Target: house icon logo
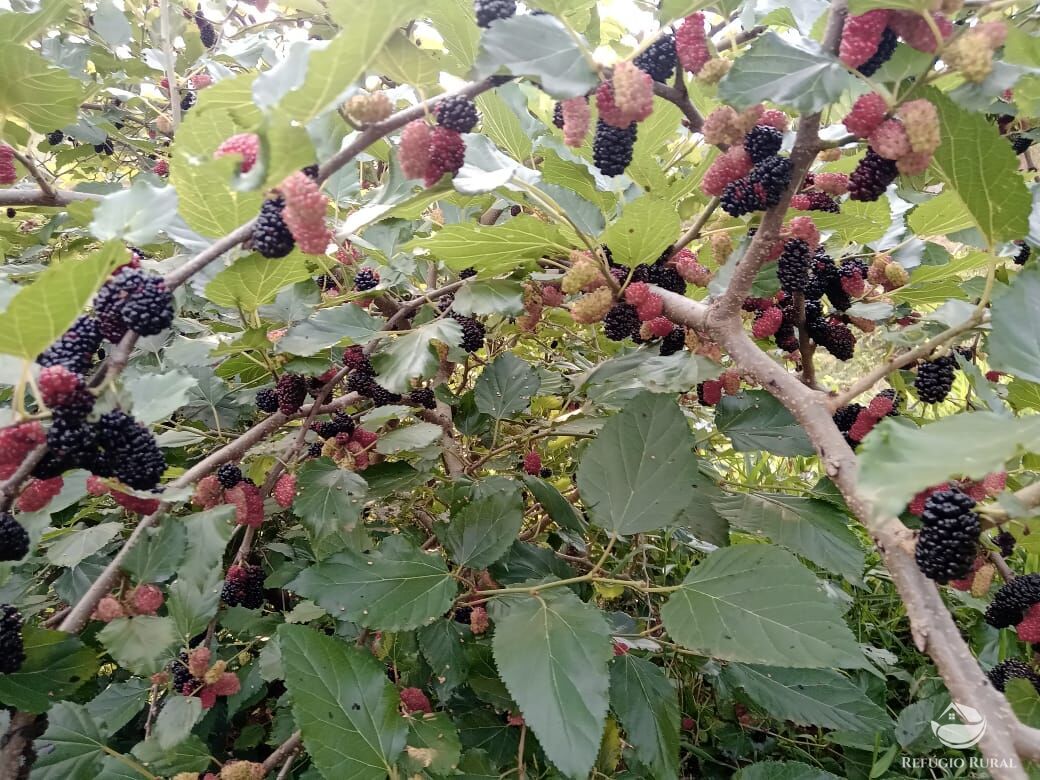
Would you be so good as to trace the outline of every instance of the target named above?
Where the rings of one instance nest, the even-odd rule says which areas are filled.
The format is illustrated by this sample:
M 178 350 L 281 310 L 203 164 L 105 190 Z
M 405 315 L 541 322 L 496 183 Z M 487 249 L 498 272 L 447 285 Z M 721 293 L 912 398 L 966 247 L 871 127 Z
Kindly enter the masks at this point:
M 968 706 L 952 702 L 936 720 L 931 721 L 932 731 L 942 744 L 950 748 L 965 749 L 973 746 L 978 743 L 986 731 L 987 725 L 985 718 L 976 710 Z

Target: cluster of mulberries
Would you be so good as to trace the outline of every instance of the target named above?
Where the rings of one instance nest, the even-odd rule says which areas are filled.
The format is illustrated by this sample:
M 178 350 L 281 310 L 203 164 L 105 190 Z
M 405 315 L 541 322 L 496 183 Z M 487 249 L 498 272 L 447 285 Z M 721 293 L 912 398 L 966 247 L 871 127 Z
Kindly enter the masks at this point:
M 193 18 L 199 32 L 201 42 L 207 49 L 213 47 L 217 42 L 217 33 L 212 23 L 206 19 L 201 10 L 196 11 Z
M 252 169 L 256 162 L 260 151 L 260 137 L 252 132 L 233 135 L 226 139 L 218 146 L 213 155 L 215 159 L 235 154 L 241 158 L 240 173 L 246 173 Z
M 261 607 L 263 603 L 263 589 L 264 573 L 262 567 L 255 565 L 233 565 L 228 568 L 220 599 L 228 606 L 241 606 L 251 610 Z
M 956 363 L 955 356 L 951 353 L 931 361 L 925 361 L 919 364 L 914 382 L 914 387 L 922 403 L 939 403 L 945 400 L 952 388 Z
M 480 27 L 487 28 L 495 21 L 512 17 L 516 12 L 516 0 L 474 0 L 474 7 L 477 23 Z
M 1039 693 L 1040 691 L 1040 677 L 1032 667 L 1026 663 L 1016 659 L 1009 659 L 997 664 L 986 673 L 991 684 L 999 691 L 1004 692 L 1008 682 L 1014 679 L 1024 679 L 1029 681 Z
M 314 180 L 304 172 L 298 171 L 285 179 L 278 188 L 284 203 L 281 219 L 301 251 L 308 254 L 323 255 L 332 241 L 332 234 L 325 222 L 328 199 Z
M 264 200 L 252 230 L 252 247 L 263 256 L 269 258 L 279 258 L 284 257 L 292 251 L 295 245 L 293 235 L 285 223 L 283 216 L 286 201 L 281 197 L 275 197 Z
M 24 527 L 8 512 L 0 512 L 0 561 L 19 561 L 29 552 L 29 536 Z
M 5 144 L 0 144 L 0 184 L 6 185 L 15 183 L 18 179 L 14 163 L 14 153 L 12 147 Z
M 790 182 L 792 165 L 788 158 L 772 154 L 756 164 L 746 176 L 727 184 L 721 197 L 722 208 L 733 217 L 776 206 L 784 191 Z
M 995 628 L 1001 629 L 1019 624 L 1040 600 L 1040 574 L 1033 573 L 1018 576 L 1005 584 L 998 590 L 985 613 L 985 621 Z
M 435 112 L 437 121 L 440 126 L 457 133 L 465 133 L 472 132 L 480 120 L 479 112 L 475 103 L 467 97 L 460 95 L 455 95 L 444 98 L 436 105 Z
M 0 674 L 8 674 L 18 671 L 25 659 L 24 646 L 22 636 L 22 617 L 16 607 L 8 604 L 0 604 Z
M 934 492 L 927 500 L 921 517 L 922 525 L 915 552 L 916 564 L 926 576 L 942 584 L 965 577 L 970 571 L 975 558 L 981 529 L 977 515 L 973 510 L 976 502 L 957 488 Z
M 635 122 L 626 128 L 619 128 L 598 119 L 593 142 L 593 160 L 598 170 L 605 176 L 616 176 L 622 174 L 632 161 L 634 145 L 637 137 L 637 126 Z
M 675 35 L 675 47 L 678 60 L 684 70 L 694 75 L 698 74 L 711 57 L 705 26 L 705 21 L 703 13 L 697 12 L 685 18 L 676 30 Z
M 93 301 L 94 314 L 101 333 L 109 341 L 118 342 L 130 329 L 142 336 L 156 335 L 171 325 L 174 315 L 172 294 L 160 276 L 130 267 L 125 267 L 110 278 L 99 290 Z

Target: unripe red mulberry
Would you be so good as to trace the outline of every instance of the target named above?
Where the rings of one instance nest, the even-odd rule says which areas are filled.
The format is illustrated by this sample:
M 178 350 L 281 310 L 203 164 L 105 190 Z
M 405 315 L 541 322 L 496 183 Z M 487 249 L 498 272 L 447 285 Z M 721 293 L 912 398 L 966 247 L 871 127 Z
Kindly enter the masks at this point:
M 296 475 L 288 473 L 283 473 L 278 479 L 272 492 L 272 495 L 278 505 L 285 509 L 290 508 L 294 500 L 297 481 Z
M 614 304 L 613 296 L 609 288 L 603 287 L 584 295 L 572 304 L 571 311 L 572 318 L 575 322 L 583 324 L 591 324 L 603 320 Z
M 839 56 L 842 62 L 851 68 L 857 68 L 870 60 L 877 50 L 890 16 L 888 9 L 880 9 L 857 15 L 849 15 L 845 20 L 840 43 Z
M 405 176 L 409 178 L 425 178 L 430 158 L 430 144 L 431 128 L 424 120 L 418 119 L 406 125 L 402 131 L 398 151 L 398 161 Z
M 428 714 L 433 711 L 429 700 L 425 694 L 420 688 L 410 687 L 400 690 L 400 699 L 405 711 L 409 713 L 420 712 Z
M 430 133 L 429 156 L 424 179 L 424 185 L 428 188 L 438 183 L 445 174 L 449 174 L 453 177 L 458 173 L 464 163 L 465 153 L 465 144 L 461 134 L 444 127 L 436 127 Z
M 628 61 L 619 63 L 614 67 L 612 81 L 614 92 L 614 100 L 619 109 L 631 117 L 631 121 L 644 121 L 653 112 L 653 81 L 650 76 Z
M 918 153 L 933 153 L 941 143 L 939 122 L 937 112 L 934 105 L 928 99 L 919 99 L 903 104 L 898 111 L 898 115 L 902 122 L 905 129 L 911 150 Z
M 236 154 L 241 157 L 240 171 L 245 174 L 252 169 L 256 162 L 260 149 L 260 137 L 253 133 L 242 133 L 231 136 L 222 142 L 213 153 L 214 159 Z
M 284 200 L 283 220 L 292 234 L 298 248 L 306 254 L 323 255 L 332 241 L 332 233 L 324 222 L 329 200 L 321 191 L 317 183 L 303 172 L 296 172 L 288 177 L 278 186 Z
M 897 160 L 910 152 L 910 142 L 902 123 L 892 118 L 883 122 L 871 133 L 868 140 L 870 147 L 882 157 L 889 160 Z
M 747 175 L 751 170 L 753 166 L 752 160 L 742 145 L 733 145 L 725 152 L 717 157 L 705 173 L 701 181 L 701 188 L 704 193 L 711 196 L 721 196 L 728 184 Z
M 590 127 L 591 119 L 591 110 L 587 98 L 578 96 L 564 101 L 560 104 L 562 113 L 564 141 L 566 145 L 573 147 L 581 147 L 584 143 Z
M 678 59 L 684 70 L 696 76 L 711 57 L 706 35 L 704 15 L 698 12 L 685 18 L 675 33 L 675 45 Z
M 14 163 L 14 156 L 13 149 L 9 146 L 5 144 L 0 144 L 0 184 L 6 185 L 15 183 L 18 178 Z
M 842 122 L 850 133 L 862 137 L 868 137 L 884 120 L 889 107 L 884 99 L 879 93 L 869 93 L 858 98 L 853 105 L 852 109 Z

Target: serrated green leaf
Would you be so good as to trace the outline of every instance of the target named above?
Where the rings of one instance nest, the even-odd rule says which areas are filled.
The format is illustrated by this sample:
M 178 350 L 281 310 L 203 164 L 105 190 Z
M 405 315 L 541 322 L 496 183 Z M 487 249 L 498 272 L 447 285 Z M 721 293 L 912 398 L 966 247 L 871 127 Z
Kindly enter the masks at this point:
M 149 675 L 159 671 L 168 660 L 173 647 L 178 641 L 173 620 L 167 617 L 142 615 L 128 618 L 119 618 L 108 623 L 98 634 L 98 638 L 112 657 L 122 666 L 140 675 Z
M 634 747 L 638 759 L 652 769 L 654 778 L 673 778 L 679 776 L 679 741 L 680 715 L 677 692 L 661 668 L 649 661 L 629 654 L 615 657 L 611 662 L 610 677 L 610 694 L 611 706 L 625 730 L 627 739 Z
M 551 251 L 567 253 L 571 247 L 556 227 L 540 221 L 529 215 L 521 215 L 500 226 L 487 226 L 468 224 L 446 225 L 431 238 L 414 240 L 405 245 L 405 249 L 422 248 L 457 272 L 473 266 L 481 276 L 491 276 L 516 270 L 527 265 L 524 261 L 532 261 Z
M 437 341 L 453 346 L 458 346 L 463 338 L 460 324 L 452 318 L 444 316 L 394 339 L 371 359 L 378 374 L 377 381 L 385 389 L 400 393 L 408 391 L 411 387 L 413 379 L 428 378 L 434 375 L 439 365 L 439 358 L 432 342 Z
M 105 746 L 105 738 L 98 725 L 90 715 L 85 706 L 68 702 L 58 702 L 47 712 L 47 730 L 36 742 L 37 757 L 33 767 L 33 777 L 45 780 L 84 780 L 95 777 Z
M 555 588 L 530 596 L 499 600 L 494 605 L 495 633 L 493 639 L 494 659 L 501 677 L 550 761 L 568 778 L 585 778 L 595 762 L 607 714 L 609 677 L 607 664 L 612 655 L 608 626 L 601 612 L 564 588 Z
M 864 568 L 865 553 L 857 537 L 848 526 L 846 516 L 830 503 L 810 498 L 768 493 L 748 493 L 722 496 L 712 502 L 716 510 L 734 526 L 750 533 L 766 536 L 775 543 L 807 558 L 822 567 L 840 574 L 852 582 L 859 582 Z
M 506 316 L 519 314 L 524 311 L 523 300 L 523 287 L 520 282 L 507 280 L 484 280 L 471 282 L 459 289 L 455 296 L 452 306 L 453 311 L 466 315 L 477 315 L 481 316 L 494 315 Z
M 304 626 L 284 625 L 279 628 L 278 636 L 286 684 L 291 695 L 293 712 L 308 754 L 325 777 L 356 778 L 360 780 L 381 780 L 393 772 L 393 765 L 406 744 L 407 724 L 398 712 L 398 696 L 385 674 L 383 666 L 367 651 Z
M 888 418 L 879 423 L 864 441 L 859 453 L 861 493 L 871 502 L 875 517 L 897 516 L 917 493 L 927 487 L 942 483 L 952 476 L 980 479 L 992 472 L 1004 469 L 1005 462 L 1024 448 L 1035 449 L 1040 433 L 1040 418 L 1016 419 L 985 411 L 947 417 L 920 428 Z M 971 448 L 965 448 L 965 442 L 971 442 Z
M 699 654 L 726 660 L 797 668 L 858 667 L 864 663 L 857 641 L 842 620 L 840 610 L 822 591 L 816 578 L 790 552 L 768 545 L 749 544 L 721 549 L 712 553 L 698 566 L 693 568 L 680 589 L 672 594 L 661 611 L 665 627 L 674 640 Z
M 806 456 L 814 454 L 815 450 L 804 431 L 788 410 L 767 392 L 760 390 L 750 390 L 735 396 L 727 396 L 723 398 L 716 413 L 716 424 L 720 432 L 729 437 L 735 450 L 739 452 L 764 450 L 777 455 L 790 456 Z
M 666 248 L 674 242 L 680 231 L 680 220 L 677 212 L 670 205 L 651 195 L 645 195 L 626 204 L 621 217 L 608 228 L 601 237 L 602 242 L 611 248 L 615 262 L 631 267 L 641 263 L 654 263 Z
M 0 315 L 0 352 L 32 360 L 69 327 L 115 267 L 126 260 L 125 250 L 117 244 L 108 244 L 84 260 L 66 260 L 51 264 L 32 284 L 21 288 Z
M 938 111 L 942 142 L 935 153 L 932 168 L 964 205 L 985 237 L 993 243 L 1005 240 L 1019 239 L 1027 233 L 1031 199 L 1018 168 L 1018 160 L 1008 144 L 984 115 L 964 110 L 936 89 L 928 89 L 926 95 Z
M 767 32 L 756 39 L 748 50 L 735 60 L 733 66 L 719 85 L 719 99 L 739 109 L 767 101 L 806 113 L 817 111 L 834 102 L 855 84 L 855 79 L 835 56 L 825 52 L 815 41 L 801 37 L 786 41 L 774 32 Z
M 68 697 L 94 676 L 98 668 L 95 652 L 85 646 L 78 638 L 59 631 L 52 631 L 28 625 L 23 628 L 22 635 L 26 659 L 17 671 L 0 675 L 0 702 L 19 709 L 35 713 L 44 713 L 58 699 Z
M 697 461 L 693 452 L 695 443 L 685 418 L 672 397 L 643 393 L 629 403 L 621 413 L 608 420 L 581 459 L 578 472 L 579 491 L 594 524 L 623 535 L 656 530 L 671 524 L 692 499 L 694 494 L 692 483 L 697 470 Z
M 275 351 L 300 356 L 309 356 L 342 343 L 357 344 L 365 344 L 378 334 L 385 323 L 369 314 L 361 307 L 353 303 L 348 303 L 338 306 L 319 310 L 316 314 L 290 328 L 277 343 Z
M 540 386 L 540 379 L 536 370 L 532 365 L 518 358 L 509 351 L 499 356 L 480 376 L 474 386 L 474 396 L 477 409 L 498 421 L 525 410 L 529 407 L 531 398 L 537 393 Z
M 307 257 L 300 252 L 295 251 L 285 258 L 267 258 L 255 253 L 239 259 L 216 275 L 206 287 L 205 294 L 208 299 L 221 306 L 238 307 L 253 312 L 262 305 L 273 301 L 280 290 L 294 283 L 309 279 L 311 274 L 307 266 Z
M 890 730 L 894 724 L 886 712 L 869 698 L 861 688 L 839 672 L 828 669 L 791 669 L 730 663 L 723 672 L 723 679 L 733 687 L 740 690 L 778 719 L 791 721 L 801 726 L 813 726 L 872 735 Z
M 502 69 L 516 76 L 527 76 L 539 81 L 543 89 L 554 98 L 563 99 L 585 95 L 597 86 L 599 79 L 587 55 L 574 39 L 580 36 L 569 31 L 562 22 L 550 15 L 519 15 L 497 21 L 481 36 L 481 52 L 475 65 L 475 70 L 481 78 L 491 75 Z
M 431 621 L 449 608 L 458 589 L 440 556 L 423 553 L 402 537 L 392 536 L 384 540 L 379 549 L 366 554 L 350 550 L 339 552 L 320 563 L 303 570 L 287 587 L 305 597 L 311 599 L 337 619 L 348 619 L 365 627 L 390 631 L 414 629 Z
M 500 477 L 491 477 L 475 485 L 473 497 L 445 524 L 436 524 L 435 529 L 438 538 L 450 553 L 452 559 L 461 566 L 479 570 L 486 568 L 504 555 L 518 534 L 523 523 L 523 500 L 517 484 L 511 480 Z
M 298 473 L 297 496 L 292 509 L 302 521 L 318 557 L 322 558 L 336 549 L 331 543 L 337 540 L 341 534 L 351 531 L 359 519 L 367 488 L 365 481 L 356 473 L 339 468 L 333 461 L 323 458 L 306 461 Z

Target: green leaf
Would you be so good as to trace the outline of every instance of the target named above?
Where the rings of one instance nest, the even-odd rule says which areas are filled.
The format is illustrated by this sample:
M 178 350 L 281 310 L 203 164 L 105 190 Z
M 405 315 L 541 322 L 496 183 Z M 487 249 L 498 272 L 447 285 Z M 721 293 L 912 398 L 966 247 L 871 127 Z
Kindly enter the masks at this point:
M 343 343 L 356 344 L 363 344 L 369 341 L 383 328 L 384 322 L 370 315 L 359 306 L 353 303 L 348 303 L 335 307 L 322 309 L 304 321 L 292 326 L 277 343 L 275 351 L 300 356 L 310 356 L 330 347 Z
M 334 617 L 353 621 L 364 627 L 390 631 L 414 629 L 428 623 L 448 610 L 457 592 L 456 584 L 440 557 L 422 552 L 401 536 L 391 536 L 384 540 L 378 549 L 366 554 L 347 549 L 303 570 L 287 587 L 306 598 L 310 598 Z
M 177 214 L 177 192 L 170 186 L 156 187 L 143 178 L 135 179 L 131 187 L 106 196 L 94 210 L 90 229 L 94 236 L 103 241 L 121 240 L 133 244 L 143 245 L 152 242 L 161 232 L 166 230 L 173 224 Z
M 109 522 L 81 530 L 74 530 L 64 534 L 51 544 L 47 551 L 47 559 L 56 566 L 71 567 L 75 566 L 104 547 L 122 530 L 122 524 L 115 522 Z
M 293 512 L 301 519 L 319 559 L 338 549 L 336 543 L 341 534 L 352 530 L 359 519 L 367 489 L 365 481 L 356 473 L 339 468 L 334 462 L 325 457 L 306 461 L 299 471 L 297 497 L 293 505 Z
M 477 380 L 474 387 L 474 396 L 477 409 L 499 421 L 529 408 L 531 398 L 537 393 L 541 383 L 536 369 L 530 364 L 518 358 L 511 351 L 500 355 L 490 366 L 486 368 Z
M 699 654 L 725 660 L 804 668 L 863 666 L 863 658 L 856 640 L 842 620 L 840 610 L 822 591 L 816 577 L 790 553 L 770 545 L 748 544 L 722 549 L 712 553 L 698 566 L 693 568 L 680 589 L 673 593 L 661 611 L 665 627 L 674 640 Z
M 551 15 L 519 15 L 496 21 L 482 36 L 480 54 L 474 67 L 479 77 L 485 77 L 502 70 L 517 76 L 527 76 L 537 80 L 548 94 L 557 99 L 563 99 L 585 95 L 597 86 L 599 79 L 587 54 L 582 48 L 587 46 L 576 33 L 570 32 L 564 24 Z
M 926 96 L 938 110 L 942 142 L 935 153 L 932 168 L 961 201 L 985 237 L 992 243 L 1020 238 L 1027 233 L 1031 199 L 1018 168 L 1018 159 L 1007 142 L 999 136 L 998 130 L 982 114 L 964 110 L 938 90 L 928 88 Z
M 187 738 L 195 724 L 201 717 L 203 712 L 201 699 L 195 696 L 180 696 L 174 695 L 167 697 L 166 701 L 155 722 L 154 736 L 163 750 L 169 750 Z
M 871 502 L 875 517 L 897 516 L 920 490 L 945 481 L 952 476 L 980 479 L 991 472 L 1003 469 L 1006 462 L 1023 448 L 1035 449 L 1040 430 L 1040 418 L 1010 418 L 990 412 L 977 412 L 947 417 L 920 428 L 888 418 L 875 427 L 864 441 L 859 454 L 861 493 Z M 965 447 L 965 442 L 971 442 L 970 448 Z
M 580 533 L 584 530 L 583 518 L 571 503 L 551 484 L 545 480 L 535 476 L 524 474 L 522 479 L 535 498 L 552 520 L 565 529 Z
M 756 39 L 748 50 L 735 60 L 732 68 L 719 85 L 719 100 L 740 109 L 766 101 L 807 113 L 815 112 L 838 100 L 842 93 L 852 88 L 856 81 L 837 58 L 827 53 L 814 41 L 800 36 L 790 41 L 783 39 L 774 32 L 767 32 Z
M 86 780 L 96 776 L 99 762 L 105 747 L 105 737 L 97 724 L 83 705 L 62 701 L 57 703 L 47 712 L 47 731 L 36 742 L 37 757 L 32 770 L 32 777 L 44 780 Z
M 77 638 L 60 631 L 53 631 L 27 625 L 22 633 L 26 659 L 16 672 L 0 675 L 0 702 L 19 709 L 35 713 L 45 713 L 53 702 L 69 696 L 95 675 L 98 665 L 95 653 Z
M 458 346 L 462 338 L 462 329 L 457 321 L 447 316 L 433 321 L 395 339 L 371 359 L 378 374 L 377 382 L 389 391 L 401 393 L 409 390 L 413 379 L 432 377 L 439 366 L 439 359 L 432 342 L 437 341 L 453 346 Z
M 523 499 L 516 483 L 503 477 L 491 477 L 475 485 L 473 497 L 447 524 L 439 524 L 434 527 L 437 537 L 448 550 L 453 560 L 461 566 L 479 570 L 486 568 L 503 556 L 519 533 L 523 523 Z
M 680 218 L 674 207 L 658 198 L 648 194 L 626 204 L 620 218 L 607 228 L 601 238 L 602 242 L 610 247 L 615 262 L 631 267 L 643 263 L 654 263 L 666 248 L 672 244 L 680 231 Z
M 1040 298 L 1040 271 L 1035 264 L 1017 274 L 1009 290 L 998 299 L 992 308 L 992 332 L 988 341 L 988 353 L 991 366 L 995 369 L 1005 371 L 1017 377 L 1034 382 L 1040 382 L 1040 311 L 1036 305 Z
M 0 352 L 32 360 L 66 330 L 83 310 L 86 304 L 118 264 L 126 261 L 126 250 L 113 242 L 83 260 L 68 259 L 53 263 L 30 285 L 22 287 L 0 315 Z
M 679 775 L 679 743 L 680 715 L 677 692 L 661 668 L 649 661 L 629 654 L 615 657 L 611 662 L 610 677 L 610 694 L 611 706 L 625 730 L 628 742 L 632 744 L 640 761 L 652 769 L 655 778 L 673 778 Z
M 506 280 L 491 280 L 473 281 L 459 289 L 452 304 L 452 310 L 464 315 L 498 315 L 502 316 L 517 315 L 523 312 L 523 287 L 518 281 Z
M 432 717 L 414 718 L 410 721 L 404 763 L 405 768 L 416 773 L 425 770 L 436 775 L 452 775 L 461 755 L 461 745 L 457 729 L 446 713 L 435 713 Z
M 41 133 L 47 133 L 74 123 L 80 103 L 85 97 L 83 84 L 68 74 L 64 69 L 53 67 L 37 52 L 19 45 L 2 45 L 0 49 L 0 70 L 5 76 L 0 82 L 0 114 L 20 118 L 34 130 Z
M 407 724 L 398 712 L 398 697 L 381 664 L 367 651 L 304 626 L 284 625 L 278 629 L 278 639 L 296 723 L 301 731 L 307 752 L 324 777 L 381 780 L 393 773 L 393 765 L 406 744 Z
M 521 215 L 500 226 L 488 226 L 469 224 L 447 225 L 430 238 L 420 238 L 405 244 L 404 249 L 424 249 L 456 272 L 473 266 L 482 276 L 491 276 L 513 271 L 525 264 L 521 261 L 533 261 L 550 252 L 568 253 L 571 248 L 557 227 L 540 221 L 529 215 Z
M 205 294 L 207 298 L 218 305 L 230 307 L 239 307 L 248 311 L 254 311 L 262 305 L 272 302 L 280 290 L 294 283 L 311 278 L 307 257 L 297 250 L 284 258 L 267 258 L 255 253 L 239 259 L 216 275 L 206 286 Z
M 609 681 L 608 662 L 612 655 L 607 622 L 597 608 L 583 602 L 567 588 L 552 588 L 531 596 L 510 598 L 493 603 L 495 626 L 493 645 L 495 662 L 502 679 L 550 761 L 568 778 L 586 778 L 596 759 L 607 714 Z
M 724 495 L 712 502 L 716 510 L 734 526 L 750 533 L 766 536 L 775 543 L 807 558 L 817 565 L 841 575 L 851 582 L 860 582 L 864 566 L 865 553 L 855 533 L 848 527 L 846 516 L 832 504 L 816 499 L 765 493 Z
M 444 431 L 440 425 L 427 422 L 419 422 L 395 428 L 381 435 L 376 444 L 375 451 L 384 454 L 396 454 L 402 452 L 417 452 L 432 445 L 442 438 Z
M 767 761 L 752 764 L 743 768 L 734 776 L 734 780 L 839 780 L 838 776 L 800 762 L 781 762 Z
M 108 623 L 98 634 L 98 638 L 115 661 L 136 674 L 149 675 L 159 671 L 169 658 L 172 648 L 178 640 L 173 620 L 169 617 L 143 616 L 119 618 Z
M 140 374 L 125 381 L 124 386 L 133 399 L 133 412 L 135 419 L 144 424 L 154 423 L 164 419 L 188 403 L 190 391 L 198 386 L 198 379 L 182 370 L 175 370 L 164 374 L 154 373 Z
M 694 497 L 692 483 L 697 472 L 697 461 L 693 452 L 695 443 L 684 416 L 673 399 L 666 396 L 643 393 L 630 402 L 621 413 L 609 419 L 582 457 L 578 472 L 579 491 L 594 524 L 622 535 L 656 530 L 670 525 Z
M 306 75 L 302 82 L 283 97 L 278 107 L 288 116 L 304 125 L 333 107 L 341 100 L 345 91 L 359 77 L 380 51 L 394 30 L 421 10 L 422 4 L 417 0 L 400 0 L 391 4 L 379 0 L 353 0 L 348 4 L 334 3 L 328 8 L 334 20 L 344 28 L 323 48 L 312 51 L 308 60 Z M 257 81 L 257 89 L 261 88 L 262 75 Z
M 815 450 L 804 431 L 785 407 L 765 390 L 750 390 L 735 396 L 725 396 L 718 406 L 715 421 L 719 431 L 729 437 L 734 449 L 739 452 L 764 450 L 777 455 L 788 456 L 807 456 L 815 454 Z
M 790 669 L 739 664 L 730 664 L 723 670 L 723 679 L 735 689 L 740 690 L 778 719 L 791 721 L 801 726 L 815 726 L 870 735 L 891 730 L 893 722 L 886 712 L 869 698 L 862 689 L 841 673 L 828 669 Z

